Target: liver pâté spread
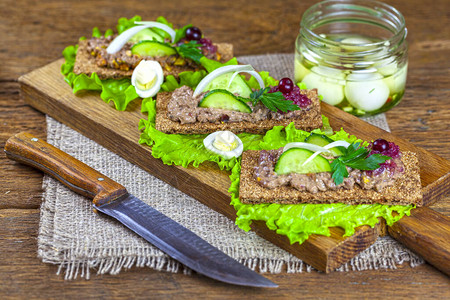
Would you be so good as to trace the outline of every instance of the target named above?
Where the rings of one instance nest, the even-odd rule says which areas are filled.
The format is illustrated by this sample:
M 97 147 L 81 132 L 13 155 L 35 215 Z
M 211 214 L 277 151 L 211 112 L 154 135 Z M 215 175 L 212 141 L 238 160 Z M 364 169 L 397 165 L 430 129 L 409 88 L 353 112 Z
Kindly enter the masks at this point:
M 286 113 L 274 112 L 270 110 L 259 102 L 255 107 L 250 102 L 246 103 L 252 108 L 252 113 L 246 113 L 228 110 L 213 108 L 206 108 L 198 107 L 199 102 L 201 101 L 205 94 L 204 92 L 193 98 L 193 89 L 187 86 L 183 86 L 175 90 L 169 103 L 167 108 L 168 112 L 168 116 L 172 121 L 176 121 L 182 124 L 201 122 L 219 123 L 222 122 L 242 122 L 240 121 L 256 122 L 271 119 L 275 120 L 290 119 L 300 116 L 304 111 L 308 111 L 311 106 L 308 106 L 300 110 L 290 111 Z
M 184 67 L 192 68 L 192 70 L 196 70 L 200 68 L 194 61 L 184 58 L 179 61 L 180 55 L 175 55 L 156 57 L 142 57 L 131 53 L 131 49 L 134 44 L 129 42 L 124 45 L 121 50 L 113 54 L 107 54 L 106 49 L 117 35 L 110 35 L 112 36 L 96 38 L 94 37 L 88 40 L 87 50 L 96 60 L 96 64 L 100 67 L 104 67 L 123 70 L 126 71 L 134 69 L 142 59 L 148 59 L 158 61 L 164 69 L 165 66 L 172 66 L 177 67 L 179 63 Z M 213 52 L 214 60 L 217 55 Z
M 394 184 L 395 179 L 399 177 L 404 170 L 404 166 L 401 160 L 401 154 L 394 158 L 389 164 L 395 167 L 387 168 L 382 168 L 372 171 L 365 171 L 354 169 L 347 167 L 349 175 L 342 184 L 336 186 L 330 172 L 326 172 L 305 174 L 299 174 L 295 173 L 279 175 L 274 172 L 275 165 L 278 159 L 283 152 L 283 148 L 276 150 L 265 150 L 261 151 L 257 166 L 255 167 L 253 178 L 262 186 L 269 189 L 273 189 L 283 186 L 290 186 L 300 191 L 307 191 L 311 193 L 316 193 L 322 191 L 333 190 L 341 188 L 346 189 L 352 189 L 355 185 L 359 185 L 362 189 L 373 189 L 379 192 L 385 187 Z

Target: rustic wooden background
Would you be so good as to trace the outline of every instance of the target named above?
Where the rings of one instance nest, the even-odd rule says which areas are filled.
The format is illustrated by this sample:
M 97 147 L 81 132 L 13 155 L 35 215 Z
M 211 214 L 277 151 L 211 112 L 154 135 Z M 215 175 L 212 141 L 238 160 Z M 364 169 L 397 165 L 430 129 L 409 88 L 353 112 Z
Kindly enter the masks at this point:
M 299 297 L 322 298 L 383 298 L 387 297 L 438 298 L 450 298 L 450 279 L 427 264 L 412 269 L 406 263 L 395 270 L 386 270 L 324 274 L 316 272 L 297 274 L 276 274 L 266 276 L 281 286 L 277 289 L 267 290 L 230 286 L 197 275 L 191 276 L 159 272 L 144 268 L 133 268 L 116 275 L 93 276 L 89 282 L 83 279 L 67 282 L 55 274 L 57 266 L 42 263 L 37 257 L 37 235 L 39 220 L 39 208 L 42 198 L 42 173 L 9 160 L 0 152 L 0 298 L 132 298 L 202 298 L 207 295 L 215 298 L 269 297 L 288 298 Z M 162 15 L 177 25 L 192 23 L 202 29 L 205 35 L 215 41 L 234 43 L 236 55 L 275 53 L 292 53 L 301 17 L 304 11 L 316 1 L 203 1 L 199 0 L 183 1 L 53 1 L 1 0 L 0 8 L 0 145 L 2 149 L 7 138 L 21 131 L 28 131 L 42 138 L 46 137 L 45 116 L 27 105 L 20 99 L 18 80 L 19 76 L 60 58 L 65 46 L 76 43 L 80 36 L 89 36 L 93 27 L 97 26 L 102 30 L 113 27 L 120 16 L 130 17 L 138 14 L 148 21 Z M 402 103 L 386 114 L 393 133 L 450 160 L 450 64 L 448 58 L 450 54 L 450 1 L 391 0 L 386 2 L 394 6 L 404 14 L 409 32 L 408 38 L 410 51 L 407 90 Z M 450 216 L 450 198 L 446 197 L 431 208 Z

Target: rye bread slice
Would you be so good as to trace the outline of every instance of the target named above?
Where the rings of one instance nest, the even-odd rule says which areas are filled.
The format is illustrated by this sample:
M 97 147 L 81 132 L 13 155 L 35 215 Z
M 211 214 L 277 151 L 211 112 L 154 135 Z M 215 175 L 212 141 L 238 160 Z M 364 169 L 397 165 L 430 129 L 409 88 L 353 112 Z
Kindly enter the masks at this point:
M 97 73 L 100 79 L 110 79 L 131 78 L 133 70 L 127 70 L 129 71 L 115 69 L 104 67 L 98 67 L 94 59 L 87 50 L 88 40 L 80 40 L 78 46 L 74 67 L 74 73 L 78 75 L 83 73 L 89 76 L 93 73 Z M 225 62 L 233 58 L 233 45 L 231 44 L 222 43 L 217 45 L 218 51 L 221 55 L 220 61 Z M 188 67 L 182 66 L 174 66 L 170 71 L 164 68 L 163 67 L 164 76 L 171 75 L 178 77 L 178 74 L 184 71 L 192 71 L 192 69 Z
M 257 164 L 259 156 L 259 151 L 254 151 L 250 150 L 244 152 L 242 156 L 239 194 L 240 202 L 248 204 L 273 203 L 286 204 L 295 204 L 308 203 L 315 204 L 326 203 L 365 204 L 373 204 L 377 203 L 389 205 L 404 205 L 415 204 L 422 207 L 422 193 L 417 154 L 413 152 L 402 152 L 402 158 L 405 168 L 403 175 L 397 178 L 394 185 L 386 187 L 380 192 L 373 190 L 365 190 L 356 185 L 353 189 L 348 190 L 344 189 L 324 191 L 325 192 L 311 193 L 297 190 L 289 186 L 285 186 L 273 189 L 268 189 L 260 186 L 253 177 L 254 169 Z
M 262 134 L 276 126 L 287 126 L 293 121 L 297 129 L 309 131 L 322 127 L 322 119 L 320 107 L 320 102 L 316 88 L 305 92 L 309 99 L 313 102 L 308 110 L 302 110 L 302 112 L 297 118 L 282 120 L 266 120 L 254 123 L 250 122 L 235 122 L 211 123 L 199 122 L 188 124 L 182 124 L 176 121 L 173 121 L 167 117 L 167 107 L 171 97 L 172 93 L 167 92 L 159 93 L 156 100 L 156 122 L 155 126 L 157 130 L 171 134 L 206 134 L 218 131 L 228 130 L 234 132 L 235 134 L 244 132 L 258 134 Z

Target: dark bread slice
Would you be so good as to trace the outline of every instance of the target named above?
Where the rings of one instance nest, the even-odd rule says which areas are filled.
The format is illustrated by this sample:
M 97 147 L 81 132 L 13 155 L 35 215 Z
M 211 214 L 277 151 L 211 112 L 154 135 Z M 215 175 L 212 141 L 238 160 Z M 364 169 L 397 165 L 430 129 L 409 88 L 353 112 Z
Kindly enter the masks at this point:
M 75 61 L 74 70 L 73 70 L 75 74 L 85 74 L 89 76 L 93 73 L 97 73 L 100 79 L 118 79 L 126 77 L 131 78 L 133 70 L 129 70 L 127 71 L 104 67 L 99 67 L 96 63 L 95 58 L 91 56 L 87 49 L 88 40 L 79 40 L 78 48 Z M 218 51 L 221 55 L 220 61 L 225 62 L 233 58 L 233 46 L 230 44 L 223 43 L 218 45 L 217 43 Z M 192 69 L 188 67 L 180 66 L 174 66 L 170 71 L 164 68 L 163 67 L 164 76 L 171 75 L 178 77 L 178 74 L 184 71 L 192 71 Z
M 240 181 L 239 198 L 242 203 L 253 204 L 268 203 L 291 204 L 309 203 L 313 204 L 328 203 L 344 203 L 353 205 L 358 204 L 373 204 L 377 203 L 389 205 L 404 205 L 415 204 L 422 207 L 422 193 L 417 154 L 413 152 L 402 152 L 402 158 L 405 168 L 403 175 L 397 178 L 394 185 L 386 187 L 380 192 L 373 190 L 365 190 L 355 184 L 354 188 L 349 190 L 343 189 L 314 193 L 299 191 L 294 188 L 286 186 L 273 189 L 268 189 L 260 186 L 253 177 L 254 169 L 258 162 L 259 152 L 250 150 L 244 152 L 242 156 Z
M 182 124 L 178 122 L 170 120 L 167 116 L 167 107 L 171 97 L 171 93 L 166 92 L 157 94 L 156 105 L 156 129 L 165 133 L 188 134 L 207 134 L 217 131 L 228 130 L 234 132 L 235 134 L 245 132 L 258 134 L 262 134 L 276 126 L 286 126 L 293 122 L 296 128 L 308 131 L 322 127 L 322 120 L 320 108 L 320 101 L 317 94 L 317 89 L 312 90 L 306 90 L 306 95 L 311 99 L 312 103 L 309 110 L 303 110 L 299 117 L 294 119 L 278 120 L 266 120 L 255 123 L 248 122 L 208 123 L 199 122 L 188 124 Z

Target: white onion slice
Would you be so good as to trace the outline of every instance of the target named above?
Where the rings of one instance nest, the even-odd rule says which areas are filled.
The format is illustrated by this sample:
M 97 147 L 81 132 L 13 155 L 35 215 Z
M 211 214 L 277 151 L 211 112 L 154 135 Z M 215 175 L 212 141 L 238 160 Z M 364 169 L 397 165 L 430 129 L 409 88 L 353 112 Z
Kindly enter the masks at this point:
M 317 151 L 307 159 L 302 165 L 303 166 L 307 164 L 314 159 L 314 158 L 320 154 L 321 153 L 326 151 Z
M 348 148 L 349 145 L 350 147 L 350 143 L 340 140 L 342 141 L 335 141 L 324 146 L 324 148 L 328 150 L 329 149 L 334 148 L 332 147 L 337 147 L 341 146 L 347 148 Z
M 195 90 L 192 97 L 194 97 L 201 93 L 205 89 L 208 84 L 216 78 L 224 74 L 232 72 L 237 72 L 235 73 L 245 72 L 255 77 L 259 84 L 262 89 L 266 88 L 265 87 L 263 80 L 259 74 L 254 69 L 251 65 L 227 65 L 229 66 L 224 66 L 217 69 L 210 73 L 200 81 Z
M 326 152 L 328 152 L 328 150 L 334 147 L 341 146 L 345 147 L 346 149 L 351 144 L 345 141 L 336 141 L 334 142 L 333 142 L 324 146 L 325 151 L 321 150 L 316 151 L 316 152 L 307 159 L 302 165 L 303 166 L 310 162 L 311 161 L 318 155 L 321 153 Z
M 176 33 L 173 29 L 163 23 L 151 21 L 144 22 L 135 22 L 135 24 L 139 24 L 141 26 L 135 26 L 128 29 L 123 32 L 113 40 L 107 48 L 107 54 L 113 54 L 119 51 L 132 37 L 140 31 L 144 29 L 153 27 L 161 29 L 167 32 L 171 37 L 172 43 L 174 42 Z
M 324 147 L 322 147 L 314 144 L 301 142 L 293 142 L 285 145 L 284 149 L 283 147 L 283 152 L 285 152 L 290 149 L 293 148 L 301 148 L 309 150 L 314 152 L 318 151 L 325 152 L 328 150 Z
M 239 73 L 238 71 L 234 72 L 233 74 L 229 80 L 227 87 L 228 88 L 230 87 L 232 82 L 234 79 Z

